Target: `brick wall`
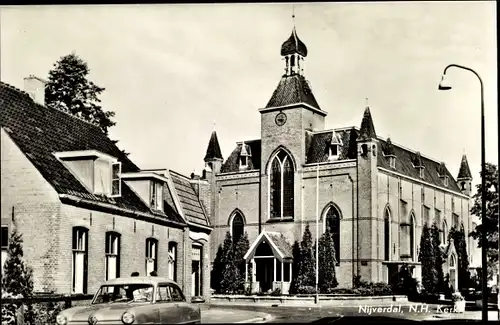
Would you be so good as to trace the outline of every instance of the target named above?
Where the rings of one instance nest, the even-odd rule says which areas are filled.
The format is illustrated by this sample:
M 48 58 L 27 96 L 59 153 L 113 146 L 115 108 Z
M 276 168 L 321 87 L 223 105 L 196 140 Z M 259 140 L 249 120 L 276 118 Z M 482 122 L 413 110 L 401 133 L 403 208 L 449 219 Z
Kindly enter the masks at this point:
M 58 277 L 52 270 L 57 270 L 58 264 L 53 260 L 58 257 L 59 243 L 55 234 L 59 233 L 60 203 L 57 193 L 46 181 L 2 128 L 1 134 L 1 226 L 9 226 L 9 233 L 13 227 L 13 216 L 19 231 L 23 236 L 24 243 L 23 245 L 25 261 L 34 269 L 34 291 L 50 291 Z

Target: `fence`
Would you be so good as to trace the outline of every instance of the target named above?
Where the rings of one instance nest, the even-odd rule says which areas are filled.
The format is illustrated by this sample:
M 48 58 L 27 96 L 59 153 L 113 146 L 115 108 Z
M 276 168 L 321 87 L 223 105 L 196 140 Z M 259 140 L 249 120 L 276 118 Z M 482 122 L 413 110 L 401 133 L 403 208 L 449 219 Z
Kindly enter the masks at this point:
M 76 295 L 66 295 L 47 294 L 43 295 L 36 295 L 29 298 L 2 298 L 2 306 L 11 305 L 16 306 L 16 312 L 15 321 L 10 322 L 9 325 L 23 325 L 27 323 L 26 318 L 27 307 L 29 306 L 33 307 L 31 317 L 32 318 L 31 324 L 55 324 L 55 318 L 60 311 L 75 306 L 89 304 L 94 295 L 84 295 L 80 294 Z M 2 324 L 5 323 L 3 319 Z

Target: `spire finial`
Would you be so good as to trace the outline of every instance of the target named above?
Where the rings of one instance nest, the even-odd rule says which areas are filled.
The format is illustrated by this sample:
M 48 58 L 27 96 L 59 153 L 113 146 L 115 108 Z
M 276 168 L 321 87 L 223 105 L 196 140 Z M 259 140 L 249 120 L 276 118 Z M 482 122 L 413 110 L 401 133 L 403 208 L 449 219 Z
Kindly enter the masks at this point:
M 365 106 L 368 107 L 369 107 L 368 97 L 365 97 Z
M 466 150 L 464 146 L 463 151 L 463 155 L 466 155 Z
M 216 122 L 214 119 L 213 124 L 213 131 L 217 130 L 216 129 Z
M 292 4 L 292 16 L 293 26 L 295 29 L 295 6 L 296 5 Z

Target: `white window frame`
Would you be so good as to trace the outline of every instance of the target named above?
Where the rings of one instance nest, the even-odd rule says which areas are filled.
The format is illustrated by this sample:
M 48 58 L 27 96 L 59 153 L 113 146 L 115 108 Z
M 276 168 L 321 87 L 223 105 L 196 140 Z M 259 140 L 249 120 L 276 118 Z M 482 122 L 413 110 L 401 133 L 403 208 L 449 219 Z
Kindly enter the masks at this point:
M 168 245 L 168 258 L 169 256 L 168 263 L 168 276 L 170 280 L 177 281 L 176 277 L 177 273 L 177 244 L 178 243 L 170 241 Z
M 243 155 L 241 156 L 240 157 L 240 166 L 238 166 L 242 169 L 247 168 L 248 166 L 248 157 L 244 155 Z M 244 162 L 246 163 L 243 163 Z
M 162 211 L 163 209 L 163 198 L 164 184 L 151 180 L 150 183 L 150 193 L 149 197 L 150 201 L 150 207 L 153 209 Z
M 424 169 L 423 167 L 419 167 L 419 177 L 422 179 L 424 179 Z
M 105 268 L 106 266 L 105 273 L 106 271 L 105 278 L 106 281 L 121 276 L 119 271 L 120 267 L 120 241 L 121 237 L 118 233 L 114 232 L 106 232 L 105 245 L 106 245 L 105 250 Z M 110 262 L 114 260 L 115 264 L 115 271 L 114 278 L 110 277 L 110 268 L 109 270 Z
M 86 282 L 88 281 L 88 274 L 86 278 L 85 274 L 89 271 L 86 272 L 85 268 L 85 258 L 88 258 L 87 243 L 88 245 L 88 229 L 79 228 L 75 229 L 73 227 L 73 237 L 76 233 L 76 241 L 74 237 L 72 240 L 76 242 L 76 247 L 72 247 L 72 289 L 73 293 L 85 293 Z M 82 274 L 80 275 L 82 278 L 81 291 L 78 284 L 76 283 L 77 271 L 75 268 L 76 260 L 80 255 L 83 259 L 81 269 Z
M 411 226 L 410 232 L 411 230 L 410 236 L 413 237 L 412 240 L 413 245 L 409 245 L 413 247 L 410 248 L 412 254 L 411 259 L 412 257 L 412 261 L 414 261 L 418 260 L 417 251 L 417 238 L 416 229 L 417 231 L 416 219 L 415 215 L 412 213 L 410 216 L 410 228 Z
M 111 163 L 111 191 L 110 196 L 113 197 L 120 197 L 121 195 L 121 177 L 122 167 L 121 162 L 113 162 L 115 163 Z M 114 178 L 114 173 L 113 173 L 115 166 L 118 166 L 117 178 Z M 112 186 L 116 183 L 118 184 L 117 188 L 117 192 L 114 192 L 114 186 Z
M 146 276 L 148 276 L 149 275 L 151 271 L 157 271 L 158 266 L 157 255 L 158 245 L 158 241 L 154 238 L 150 238 L 152 237 L 146 239 L 146 250 L 145 254 L 146 264 Z M 149 263 L 153 262 L 153 268 L 152 270 L 148 270 Z
M 391 168 L 396 168 L 396 161 L 395 156 L 389 156 L 389 164 Z

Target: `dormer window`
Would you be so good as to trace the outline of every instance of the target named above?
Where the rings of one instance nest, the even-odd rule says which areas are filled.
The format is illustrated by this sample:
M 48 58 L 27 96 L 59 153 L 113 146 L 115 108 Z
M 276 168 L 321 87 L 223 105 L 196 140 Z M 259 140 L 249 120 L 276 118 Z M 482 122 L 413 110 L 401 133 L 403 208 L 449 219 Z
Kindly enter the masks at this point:
M 424 169 L 425 168 L 421 167 L 419 169 L 419 176 L 422 180 L 424 177 Z
M 342 142 L 339 136 L 334 132 L 333 131 L 331 143 L 329 143 L 328 150 L 328 159 L 329 161 L 336 160 L 339 158 L 340 151 L 340 147 L 342 144 Z
M 160 182 L 150 181 L 150 205 L 151 209 L 153 209 L 161 211 L 163 210 L 163 186 Z
M 448 185 L 449 181 L 448 176 L 444 176 L 444 186 L 447 187 L 448 187 Z
M 390 156 L 388 156 L 388 158 L 389 164 L 391 168 L 396 168 L 396 157 L 392 155 Z
M 241 156 L 240 159 L 240 168 L 244 168 L 248 167 L 248 160 L 247 156 Z
M 90 192 L 97 195 L 103 195 L 111 197 L 117 197 L 121 196 L 121 162 L 118 162 L 116 158 L 101 152 L 94 150 L 79 151 L 59 152 L 54 154 L 68 169 L 87 189 Z

